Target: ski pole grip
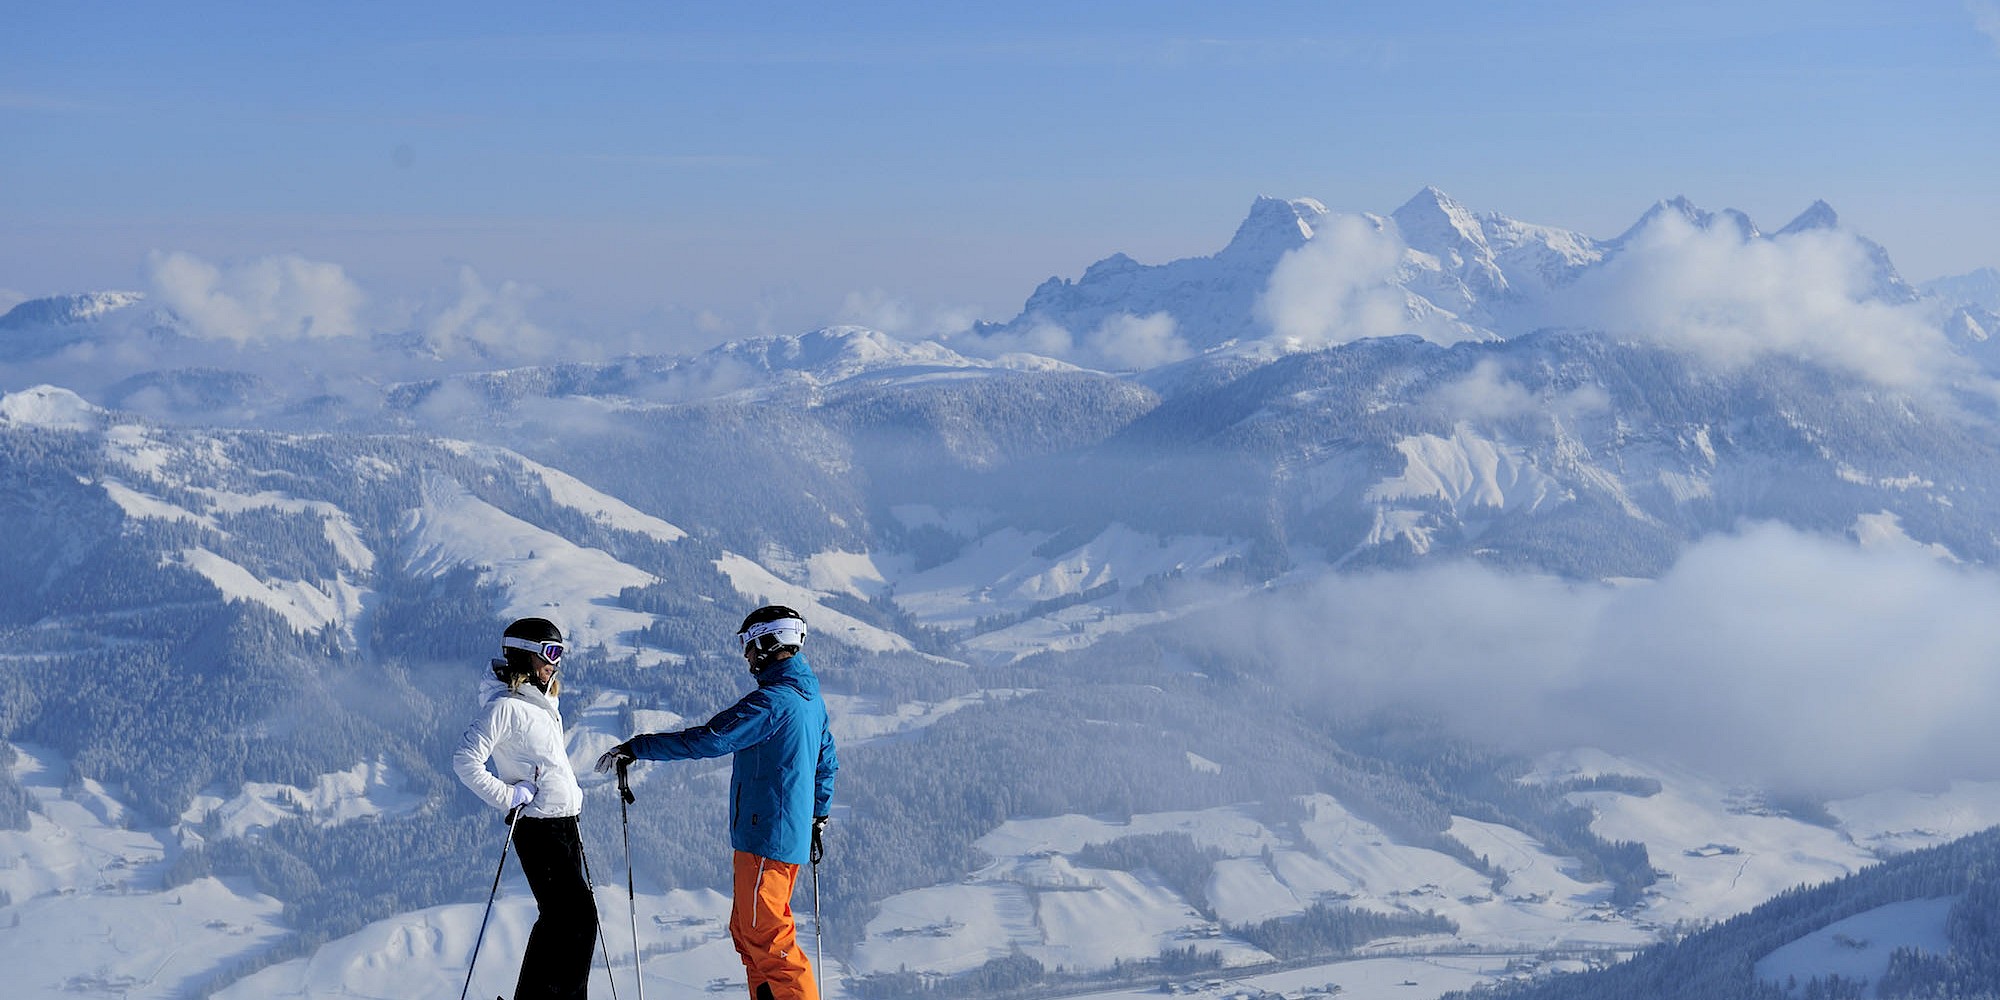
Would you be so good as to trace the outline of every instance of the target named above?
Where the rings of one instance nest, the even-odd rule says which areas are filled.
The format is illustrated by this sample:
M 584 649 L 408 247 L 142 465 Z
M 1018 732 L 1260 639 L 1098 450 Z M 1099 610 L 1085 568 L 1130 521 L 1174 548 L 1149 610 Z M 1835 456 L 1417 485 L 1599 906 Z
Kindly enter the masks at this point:
M 629 760 L 620 758 L 617 765 L 617 783 L 620 794 L 624 802 L 628 804 L 635 802 L 635 797 L 629 786 L 628 773 Z

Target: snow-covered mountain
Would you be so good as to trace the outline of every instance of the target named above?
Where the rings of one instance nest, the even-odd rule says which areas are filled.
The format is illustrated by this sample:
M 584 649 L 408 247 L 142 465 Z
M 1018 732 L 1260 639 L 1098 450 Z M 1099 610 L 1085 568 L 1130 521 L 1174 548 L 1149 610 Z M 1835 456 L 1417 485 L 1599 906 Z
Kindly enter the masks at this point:
M 494 847 L 492 824 L 441 768 L 499 624 L 522 613 L 554 616 L 582 647 L 565 683 L 572 755 L 583 762 L 631 732 L 702 718 L 743 688 L 728 638 L 744 608 L 777 600 L 806 612 L 846 759 L 825 944 L 855 996 L 938 982 L 962 992 L 1132 967 L 1167 976 L 1236 968 L 1350 984 L 1398 965 L 1321 968 L 1334 952 L 1294 952 L 1297 928 L 1377 916 L 1359 952 L 1406 963 L 1415 951 L 1486 949 L 1544 970 L 1586 953 L 1624 954 L 1670 931 L 2000 820 L 1991 784 L 1895 792 L 1890 769 L 1818 798 L 1765 794 L 1756 768 L 1818 776 L 1774 749 L 1725 778 L 1685 763 L 1647 704 L 1723 746 L 1747 724 L 1702 694 L 1743 657 L 1787 652 L 1722 632 L 1664 662 L 1736 606 L 1714 586 L 1794 558 L 1805 609 L 1774 608 L 1775 628 L 1833 636 L 1809 661 L 1857 688 L 1894 662 L 1898 697 L 1971 674 L 2000 528 L 1991 272 L 1915 288 L 1821 202 L 1776 232 L 1674 198 L 1604 240 L 1476 211 L 1429 187 L 1388 215 L 1341 215 L 1310 199 L 1262 199 L 1216 255 L 1153 265 L 1118 255 L 1035 289 L 1018 317 L 942 341 L 908 342 L 857 326 L 728 343 L 697 354 L 554 364 L 426 356 L 421 338 L 390 330 L 347 344 L 195 342 L 175 317 L 126 292 L 24 302 L 0 321 L 1 496 L 0 839 L 25 860 L 0 874 L 0 952 L 41 993 L 378 995 L 391 983 L 443 997 L 459 979 Z M 634 818 L 650 986 L 695 992 L 734 973 L 721 928 L 717 771 L 649 767 Z M 1885 582 L 1873 614 L 1925 606 L 1939 621 L 1852 643 L 1807 585 L 1828 569 Z M 1931 769 L 1974 731 L 1951 706 L 1918 700 L 1898 717 L 1938 729 L 1906 759 L 1931 786 L 1966 774 Z M 607 788 L 592 784 L 586 831 L 594 850 L 620 842 Z M 1535 745 L 1587 734 L 1632 740 L 1617 756 Z M 1504 975 L 1506 961 L 1462 968 L 1406 996 Z M 498 917 L 502 953 L 525 932 L 517 884 Z M 1859 710 L 1824 723 L 1854 735 L 1870 718 Z

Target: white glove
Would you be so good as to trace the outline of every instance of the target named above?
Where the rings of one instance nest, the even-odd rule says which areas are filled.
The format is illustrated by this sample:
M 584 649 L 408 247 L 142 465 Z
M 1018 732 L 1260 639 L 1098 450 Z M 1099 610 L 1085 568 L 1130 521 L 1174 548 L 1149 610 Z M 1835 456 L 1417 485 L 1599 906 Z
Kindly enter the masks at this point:
M 534 782 L 524 780 L 511 786 L 511 793 L 508 807 L 509 811 L 520 808 L 531 802 L 536 796 L 538 792 L 538 787 Z

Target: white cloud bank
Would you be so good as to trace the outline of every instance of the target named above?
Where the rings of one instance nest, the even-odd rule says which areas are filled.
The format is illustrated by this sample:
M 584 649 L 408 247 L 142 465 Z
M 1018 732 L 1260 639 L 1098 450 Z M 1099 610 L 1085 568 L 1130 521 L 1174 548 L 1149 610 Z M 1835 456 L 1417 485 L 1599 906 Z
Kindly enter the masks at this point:
M 442 355 L 452 356 L 469 348 L 477 353 L 514 359 L 539 360 L 556 356 L 562 340 L 529 318 L 528 307 L 540 294 L 534 287 L 506 280 L 497 287 L 489 287 L 469 265 L 460 267 L 457 297 L 421 319 L 425 340 Z
M 1622 252 L 1583 277 L 1552 304 L 1552 320 L 1689 353 L 1727 370 L 1774 355 L 1799 356 L 1894 387 L 1919 388 L 1962 368 L 1964 361 L 1919 306 L 1891 303 L 1872 297 L 1877 278 L 1868 248 L 1855 234 L 1839 229 L 1818 229 L 1750 239 L 1729 225 L 1700 229 L 1676 213 L 1660 213 Z
M 1280 258 L 1256 307 L 1259 319 L 1268 325 L 1274 337 L 1298 347 L 1317 348 L 1368 338 L 1411 332 L 1406 293 L 1392 284 L 1406 249 L 1397 234 L 1372 219 L 1355 216 L 1336 216 L 1317 227 L 1311 240 Z
M 338 264 L 311 261 L 294 254 L 276 255 L 220 267 L 186 252 L 153 253 L 148 262 L 156 299 L 182 317 L 193 336 L 245 345 L 257 342 L 346 337 L 363 331 L 358 314 L 367 297 Z
M 1161 311 L 1143 316 L 1121 313 L 1111 316 L 1083 339 L 1084 356 L 1100 360 L 1106 368 L 1116 370 L 1137 370 L 1181 360 L 1191 355 L 1192 351 L 1186 341 L 1176 333 L 1177 325 L 1172 316 Z
M 1288 669 L 1290 689 L 1343 713 L 1404 704 L 1440 714 L 1467 733 L 1528 752 L 1584 744 L 1680 761 L 1707 771 L 1799 790 L 1839 794 L 1878 788 L 1934 785 L 1949 778 L 2000 778 L 2000 760 L 1991 751 L 1992 720 L 2000 715 L 2000 615 L 2000 574 L 1943 563 L 1912 547 L 1862 549 L 1851 541 L 1763 525 L 1696 543 L 1659 581 L 1618 587 L 1513 575 L 1470 564 L 1340 577 L 1243 607 L 1201 625 L 1201 637 L 1231 650 L 1251 649 Z
M 1156 312 L 1142 316 L 1120 311 L 1079 337 L 1060 325 L 1043 322 L 1018 331 L 959 337 L 946 341 L 955 350 L 982 357 L 1000 357 L 1012 354 L 1030 354 L 1106 371 L 1137 371 L 1189 358 L 1195 351 L 1178 332 L 1178 323 L 1170 313 Z
M 847 293 L 836 313 L 836 321 L 841 324 L 858 325 L 902 338 L 949 338 L 970 330 L 977 320 L 978 310 L 964 306 L 936 306 L 924 311 L 908 300 L 880 289 Z
M 1600 386 L 1586 385 L 1563 392 L 1536 392 L 1509 377 L 1498 362 L 1490 358 L 1481 361 L 1462 378 L 1440 384 L 1428 394 L 1428 401 L 1441 407 L 1456 419 L 1486 422 L 1522 419 L 1546 414 L 1566 421 L 1587 414 L 1608 411 L 1612 405 L 1609 394 Z

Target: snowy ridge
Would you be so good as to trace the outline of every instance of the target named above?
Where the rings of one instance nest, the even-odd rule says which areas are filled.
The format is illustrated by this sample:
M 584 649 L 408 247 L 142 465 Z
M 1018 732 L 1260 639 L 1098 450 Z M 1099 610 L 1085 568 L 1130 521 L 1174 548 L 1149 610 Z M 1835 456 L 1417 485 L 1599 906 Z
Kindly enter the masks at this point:
M 483 578 L 501 585 L 509 595 L 507 606 L 499 610 L 505 618 L 532 617 L 558 607 L 568 635 L 579 644 L 611 642 L 615 637 L 651 624 L 652 616 L 617 607 L 613 600 L 622 588 L 644 586 L 655 581 L 654 575 L 625 564 L 599 549 L 585 548 L 480 501 L 455 480 L 432 475 L 424 481 L 422 506 L 406 514 L 403 526 L 403 567 L 412 574 L 437 576 L 461 565 L 481 568 Z
M 0 330 L 21 329 L 34 326 L 53 326 L 85 323 L 97 320 L 142 302 L 146 297 L 141 293 L 125 291 L 105 291 L 34 299 L 19 303 L 0 317 Z
M 1395 446 L 1407 462 L 1402 474 L 1379 482 L 1365 495 L 1369 501 L 1385 502 L 1431 496 L 1466 514 L 1483 507 L 1495 511 L 1534 510 L 1547 503 L 1569 499 L 1557 483 L 1539 470 L 1521 449 L 1480 437 L 1460 423 L 1449 440 L 1428 434 L 1401 439 Z
M 10 425 L 58 430 L 91 430 L 103 426 L 109 416 L 104 411 L 69 390 L 54 386 L 43 385 L 0 396 L 0 427 Z
M 514 467 L 525 469 L 539 480 L 555 503 L 584 514 L 605 527 L 640 534 L 662 542 L 676 542 L 686 537 L 687 533 L 679 527 L 637 509 L 616 498 L 595 489 L 565 472 L 530 460 L 500 448 L 459 441 L 444 441 L 441 446 L 457 453 L 474 457 L 496 470 L 508 470 Z
M 330 624 L 349 626 L 362 610 L 364 591 L 342 580 L 319 583 L 284 578 L 265 580 L 241 565 L 207 549 L 198 547 L 183 550 L 162 558 L 162 565 L 178 565 L 194 571 L 209 581 L 222 595 L 225 602 L 250 601 L 263 605 L 278 613 L 299 633 L 310 633 Z

